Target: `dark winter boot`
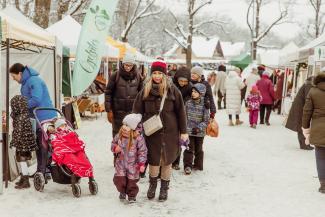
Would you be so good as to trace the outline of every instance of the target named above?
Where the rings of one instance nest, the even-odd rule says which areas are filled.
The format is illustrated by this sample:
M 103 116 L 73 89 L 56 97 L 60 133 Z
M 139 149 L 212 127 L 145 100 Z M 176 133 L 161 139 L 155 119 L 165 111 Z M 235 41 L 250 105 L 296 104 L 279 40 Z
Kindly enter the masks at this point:
M 30 188 L 29 178 L 28 174 L 27 176 L 22 176 L 22 181 L 20 185 L 16 185 L 15 188 L 17 189 L 21 189 Z
M 21 174 L 18 182 L 15 182 L 15 185 L 21 185 L 23 181 L 23 175 Z
M 267 126 L 270 126 L 270 122 L 269 121 L 271 113 L 271 112 L 269 109 L 266 113 L 266 115 L 265 122 Z
M 168 181 L 161 179 L 161 185 L 159 197 L 159 201 L 162 202 L 166 201 L 168 198 L 168 197 L 169 181 Z
M 325 194 L 325 180 L 320 180 L 320 185 L 319 192 Z
M 157 186 L 157 183 L 158 177 L 149 177 L 149 184 L 150 182 L 149 188 L 147 192 L 147 198 L 150 200 L 155 198 L 155 194 Z

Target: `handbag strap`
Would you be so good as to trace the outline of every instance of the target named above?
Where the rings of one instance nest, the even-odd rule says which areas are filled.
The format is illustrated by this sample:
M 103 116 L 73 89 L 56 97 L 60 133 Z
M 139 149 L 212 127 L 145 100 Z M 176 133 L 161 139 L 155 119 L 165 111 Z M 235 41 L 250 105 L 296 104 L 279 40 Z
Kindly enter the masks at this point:
M 160 115 L 161 111 L 162 112 L 164 105 L 167 95 L 168 90 L 166 90 L 163 95 L 162 100 L 160 106 L 160 107 L 158 115 Z

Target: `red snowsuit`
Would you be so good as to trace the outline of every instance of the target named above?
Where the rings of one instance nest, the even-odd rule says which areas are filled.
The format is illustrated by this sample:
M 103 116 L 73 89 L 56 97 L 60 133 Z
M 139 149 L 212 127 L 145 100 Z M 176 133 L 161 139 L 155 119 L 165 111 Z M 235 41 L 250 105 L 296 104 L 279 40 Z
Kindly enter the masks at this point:
M 81 177 L 93 177 L 93 168 L 87 157 L 85 153 L 85 146 L 84 142 L 80 139 L 76 133 L 70 130 L 57 129 L 57 132 L 50 137 L 53 150 L 52 156 L 52 160 L 59 165 L 64 165 L 68 167 L 76 176 Z

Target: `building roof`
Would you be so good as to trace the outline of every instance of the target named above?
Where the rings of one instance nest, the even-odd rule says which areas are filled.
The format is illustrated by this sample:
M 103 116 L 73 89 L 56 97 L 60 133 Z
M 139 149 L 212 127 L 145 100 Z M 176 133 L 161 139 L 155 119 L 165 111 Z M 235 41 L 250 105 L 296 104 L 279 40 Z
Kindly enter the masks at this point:
M 244 52 L 245 46 L 245 42 L 238 42 L 234 43 L 228 42 L 221 42 L 221 45 L 223 53 L 225 58 L 229 58 L 238 56 Z

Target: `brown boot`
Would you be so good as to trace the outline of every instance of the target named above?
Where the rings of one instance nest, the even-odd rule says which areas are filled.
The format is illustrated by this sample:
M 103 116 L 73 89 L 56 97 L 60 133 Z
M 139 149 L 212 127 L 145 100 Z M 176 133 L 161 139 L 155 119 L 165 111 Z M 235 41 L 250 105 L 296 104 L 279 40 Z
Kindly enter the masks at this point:
M 28 174 L 27 176 L 22 176 L 22 181 L 20 185 L 16 185 L 15 188 L 17 189 L 21 189 L 30 188 L 29 178 Z
M 14 185 L 21 185 L 23 181 L 23 175 L 21 174 L 19 178 L 19 181 L 14 183 L 16 184 Z
M 325 194 L 325 180 L 320 180 L 320 185 L 319 192 Z
M 149 184 L 150 182 L 149 188 L 147 192 L 147 198 L 150 200 L 155 198 L 156 189 L 157 187 L 157 183 L 158 177 L 149 177 Z
M 236 119 L 236 123 L 234 124 L 238 125 L 242 125 L 243 123 L 243 121 L 241 121 L 238 119 Z
M 166 201 L 168 199 L 168 195 L 169 181 L 168 181 L 161 179 L 161 185 L 159 197 L 159 201 L 162 202 Z

